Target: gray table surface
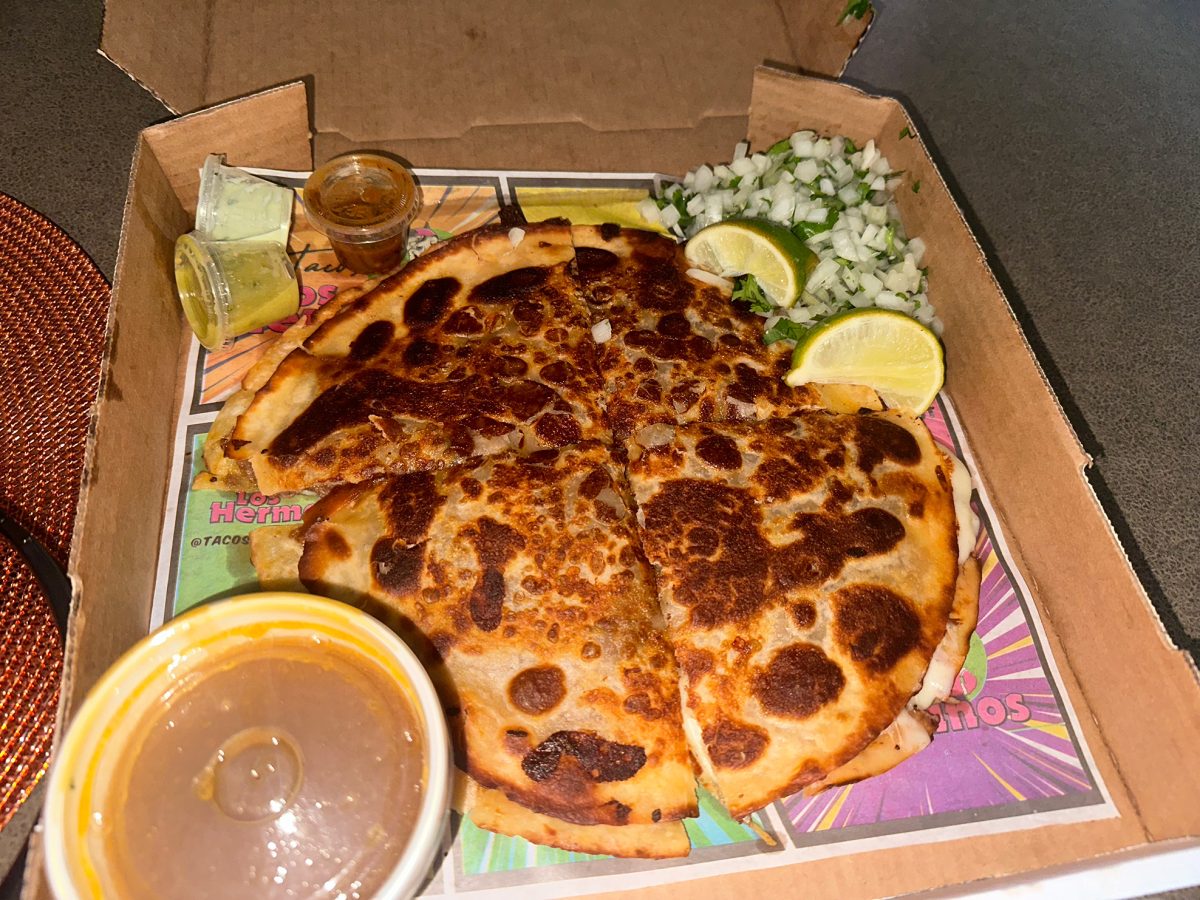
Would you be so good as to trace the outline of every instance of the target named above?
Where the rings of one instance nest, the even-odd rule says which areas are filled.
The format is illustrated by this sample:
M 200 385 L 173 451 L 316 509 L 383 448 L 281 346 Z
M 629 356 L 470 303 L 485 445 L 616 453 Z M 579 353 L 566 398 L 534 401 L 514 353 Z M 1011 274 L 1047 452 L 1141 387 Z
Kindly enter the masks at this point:
M 876 24 L 846 72 L 847 81 L 905 99 L 986 249 L 1044 369 L 1095 463 L 1089 475 L 1172 639 L 1196 655 L 1200 650 L 1200 482 L 1196 481 L 1200 428 L 1194 402 L 1200 391 L 1200 309 L 1196 290 L 1200 272 L 1200 2 L 974 3 L 948 0 L 879 0 Z M 111 278 L 131 155 L 138 130 L 169 116 L 159 103 L 96 52 L 101 14 L 100 0 L 4 0 L 0 17 L 0 188 L 43 213 L 68 232 Z M 16 897 L 15 878 L 0 888 L 0 900 Z M 0 836 L 0 871 L 13 853 Z M 1200 889 L 1169 895 L 1200 899 Z

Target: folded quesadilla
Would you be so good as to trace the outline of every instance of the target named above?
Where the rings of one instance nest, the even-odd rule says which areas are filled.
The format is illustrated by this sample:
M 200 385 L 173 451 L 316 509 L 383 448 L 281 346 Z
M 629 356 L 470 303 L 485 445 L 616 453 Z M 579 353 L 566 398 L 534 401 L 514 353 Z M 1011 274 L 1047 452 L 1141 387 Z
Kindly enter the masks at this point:
M 544 223 L 529 227 L 517 241 L 503 227 L 489 226 L 440 244 L 367 293 L 343 304 L 298 339 L 287 333 L 287 352 L 248 397 L 239 396 L 222 425 L 205 452 L 212 487 L 224 485 L 223 472 L 250 474 L 258 491 L 276 493 L 360 481 L 380 473 L 424 470 L 457 463 L 477 455 L 520 447 L 526 451 L 557 447 L 606 434 L 597 401 L 601 388 L 587 310 L 565 271 L 574 254 L 569 225 Z
M 560 845 L 616 854 L 624 844 L 604 841 L 606 832 L 568 831 L 565 822 L 578 826 L 653 826 L 696 814 L 695 777 L 682 727 L 676 663 L 665 638 L 651 572 L 638 546 L 628 493 L 607 448 L 596 441 L 565 448 L 489 456 L 460 467 L 383 477 L 334 489 L 308 510 L 302 526 L 261 529 L 252 534 L 252 558 L 264 584 L 285 585 L 297 579 L 307 590 L 363 606 L 407 638 L 428 665 L 443 698 L 462 767 L 474 781 L 528 812 L 559 820 Z M 558 840 L 545 820 L 529 817 L 505 827 L 543 843 Z M 489 801 L 485 821 L 503 820 L 508 804 Z
M 920 688 L 933 655 L 947 633 L 960 566 L 950 462 L 917 419 L 898 413 L 847 416 L 811 412 L 759 423 L 707 423 L 644 427 L 630 446 L 629 474 L 637 501 L 644 549 L 655 566 L 670 639 L 681 669 L 681 689 L 690 744 L 707 784 L 737 818 L 823 779 L 858 755 L 899 719 Z

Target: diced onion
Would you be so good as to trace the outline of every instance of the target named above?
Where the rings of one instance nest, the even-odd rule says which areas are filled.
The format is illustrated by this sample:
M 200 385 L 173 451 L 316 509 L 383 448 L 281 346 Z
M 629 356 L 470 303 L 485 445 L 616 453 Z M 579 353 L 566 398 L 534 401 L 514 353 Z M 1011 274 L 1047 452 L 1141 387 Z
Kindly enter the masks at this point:
M 697 280 L 721 289 L 731 294 L 734 286 L 733 282 L 720 276 L 699 268 L 688 268 L 687 275 Z
M 508 233 L 508 237 L 513 247 L 517 247 L 523 239 L 525 235 L 525 231 L 518 227 L 513 227 Z
M 659 225 L 683 239 L 709 225 L 733 217 L 764 217 L 802 234 L 818 261 L 793 307 L 762 312 L 773 326 L 781 316 L 804 326 L 845 309 L 875 307 L 896 310 L 912 316 L 940 334 L 942 324 L 928 298 L 926 273 L 921 267 L 927 249 L 921 238 L 909 238 L 903 229 L 893 194 L 908 179 L 894 170 L 873 139 L 851 153 L 846 137 L 821 137 L 811 131 L 797 131 L 771 152 L 751 152 L 746 143 L 739 143 L 729 163 L 697 167 L 679 183 L 665 185 L 656 199 L 644 200 L 638 207 L 648 222 Z M 729 292 L 734 285 L 722 277 L 693 268 L 688 275 Z
M 609 319 L 605 319 L 593 325 L 591 331 L 594 341 L 599 344 L 605 343 L 611 339 L 612 335 L 612 327 Z

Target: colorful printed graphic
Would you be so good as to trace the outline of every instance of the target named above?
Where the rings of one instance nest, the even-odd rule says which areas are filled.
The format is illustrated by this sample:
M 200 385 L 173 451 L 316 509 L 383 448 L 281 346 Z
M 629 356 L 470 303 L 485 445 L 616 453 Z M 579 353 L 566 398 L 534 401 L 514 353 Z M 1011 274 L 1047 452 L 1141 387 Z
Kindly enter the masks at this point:
M 619 871 L 628 866 L 629 862 L 605 856 L 571 852 L 533 844 L 521 838 L 500 835 L 478 828 L 467 817 L 461 823 L 456 840 L 459 859 L 458 883 L 469 885 L 472 876 L 550 866 L 607 860 L 611 866 L 590 866 L 591 872 Z M 745 844 L 744 852 L 752 852 L 756 843 L 764 850 L 769 849 L 753 830 L 732 820 L 721 805 L 703 788 L 698 791 L 701 816 L 684 822 L 694 853 L 709 848 Z M 770 828 L 762 816 L 754 815 L 755 826 L 770 835 Z
M 181 520 L 182 528 L 177 546 L 177 559 L 172 567 L 174 594 L 170 614 L 177 615 L 202 602 L 260 590 L 250 556 L 250 531 L 263 526 L 299 523 L 306 508 L 318 498 L 311 494 L 295 494 L 284 497 L 254 493 L 194 490 L 190 486 L 203 467 L 202 451 L 208 428 L 190 434 L 187 488 L 183 497 Z
M 1092 768 L 1042 642 L 1031 599 L 1006 554 L 990 502 L 978 483 L 973 505 L 983 525 L 973 553 L 983 565 L 979 624 L 952 699 L 932 709 L 941 719 L 932 745 L 885 775 L 807 798 L 800 795 L 778 802 L 754 817 L 754 828 L 732 821 L 713 797 L 700 790 L 701 816 L 685 823 L 694 849 L 687 860 L 628 860 L 566 852 L 487 832 L 457 817 L 452 846 L 423 895 L 469 893 L 479 897 L 508 895 L 519 888 L 525 898 L 643 887 L 672 880 L 803 860 L 815 853 L 844 853 L 886 845 L 1116 815 Z M 207 355 L 194 346 L 194 391 L 184 402 L 178 429 L 175 496 L 165 523 L 154 622 L 202 602 L 257 587 L 249 550 L 249 533 L 258 526 L 296 523 L 315 496 L 271 497 L 190 489 L 201 464 L 202 443 L 223 397 L 232 392 L 281 327 L 244 337 L 223 353 Z M 636 204 L 653 181 L 647 176 L 564 177 L 534 174 L 437 172 L 422 176 L 425 208 L 412 233 L 412 251 L 419 252 L 459 231 L 496 220 L 501 203 L 519 201 L 531 221 L 559 214 L 580 222 L 619 220 L 636 224 Z M 362 279 L 340 270 L 322 238 L 305 226 L 299 209 L 291 250 L 299 268 L 306 313 Z M 970 459 L 949 402 L 941 398 L 924 418 L 935 439 L 964 459 Z

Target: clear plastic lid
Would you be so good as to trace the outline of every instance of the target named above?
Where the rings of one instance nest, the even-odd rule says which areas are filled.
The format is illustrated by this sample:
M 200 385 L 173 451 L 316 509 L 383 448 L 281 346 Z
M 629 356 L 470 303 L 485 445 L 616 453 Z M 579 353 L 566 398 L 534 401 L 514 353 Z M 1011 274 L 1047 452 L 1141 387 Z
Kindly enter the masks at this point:
M 194 232 L 181 236 L 175 244 L 175 271 L 177 292 L 186 317 L 201 344 L 209 350 L 221 349 L 237 336 L 288 317 L 298 311 L 300 299 L 299 287 L 292 264 L 280 244 L 273 241 L 212 241 Z
M 419 189 L 411 171 L 400 163 L 382 155 L 358 152 L 334 158 L 315 170 L 306 182 L 303 195 L 306 213 L 310 222 L 334 241 L 355 244 L 383 241 L 406 231 L 420 209 Z
M 200 620 L 177 620 L 136 648 L 98 686 L 100 700 L 89 698 L 64 745 L 62 765 L 69 769 L 66 783 L 56 768 L 48 804 L 48 827 L 67 844 L 49 863 L 55 893 L 67 879 L 54 877 L 59 863 L 72 875 L 89 872 L 98 897 L 123 898 L 173 897 L 354 898 L 401 896 L 397 884 L 419 883 L 437 849 L 446 810 L 448 763 L 444 722 L 431 688 L 414 659 L 398 660 L 399 638 L 365 634 L 355 616 L 379 625 L 358 610 L 310 598 L 298 600 L 299 614 L 267 595 L 229 601 L 201 611 Z M 212 610 L 222 607 L 237 614 L 214 619 Z
M 210 240 L 221 241 L 254 239 L 277 242 L 286 247 L 290 227 L 294 195 L 292 190 L 257 177 L 237 168 L 224 165 L 222 155 L 209 155 L 202 169 L 196 216 L 196 232 Z

